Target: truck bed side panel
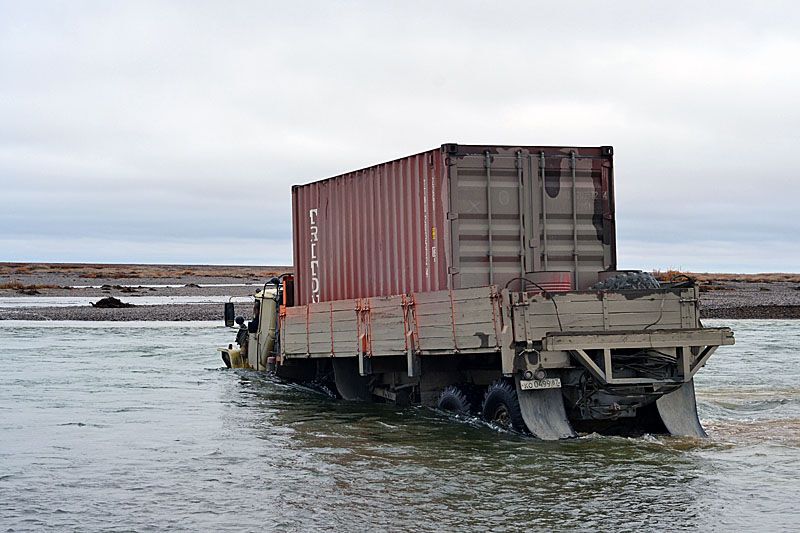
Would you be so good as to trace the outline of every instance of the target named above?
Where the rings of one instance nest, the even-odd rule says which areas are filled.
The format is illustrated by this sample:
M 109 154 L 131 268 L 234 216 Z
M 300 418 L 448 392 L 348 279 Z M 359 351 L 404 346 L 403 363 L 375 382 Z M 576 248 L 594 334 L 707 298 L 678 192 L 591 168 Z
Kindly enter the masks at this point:
M 499 351 L 503 320 L 500 295 L 494 286 L 470 289 L 436 291 L 403 296 L 365 298 L 319 303 L 286 308 L 282 317 L 281 340 L 283 357 L 354 357 L 360 353 L 377 357 L 407 354 L 409 350 L 419 354 L 488 353 Z

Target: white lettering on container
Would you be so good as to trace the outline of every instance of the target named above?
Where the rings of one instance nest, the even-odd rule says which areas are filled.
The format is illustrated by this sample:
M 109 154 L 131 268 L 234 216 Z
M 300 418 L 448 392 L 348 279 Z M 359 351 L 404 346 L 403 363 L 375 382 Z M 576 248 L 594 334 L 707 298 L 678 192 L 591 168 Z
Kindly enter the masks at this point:
M 311 291 L 311 302 L 318 303 L 320 299 L 319 261 L 317 255 L 318 233 L 319 229 L 317 225 L 317 219 L 318 209 L 309 209 L 310 237 L 310 257 Z
M 425 264 L 424 274 L 427 281 L 430 277 L 430 233 L 428 199 L 428 179 L 424 177 L 422 181 L 423 187 L 423 221 L 424 243 L 424 266 Z M 423 290 L 430 290 L 426 285 Z

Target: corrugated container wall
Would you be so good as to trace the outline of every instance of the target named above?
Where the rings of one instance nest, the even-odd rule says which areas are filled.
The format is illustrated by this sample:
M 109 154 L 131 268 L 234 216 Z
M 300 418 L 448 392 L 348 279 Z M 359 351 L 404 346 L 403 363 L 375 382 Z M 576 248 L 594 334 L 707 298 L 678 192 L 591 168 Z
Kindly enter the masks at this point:
M 598 280 L 598 272 L 616 269 L 612 147 L 589 148 L 482 146 L 446 144 L 437 149 L 293 188 L 295 305 L 344 299 L 510 283 L 516 289 L 528 284 L 517 277 L 539 282 L 543 272 L 562 272 L 571 275 L 573 287 L 584 289 Z

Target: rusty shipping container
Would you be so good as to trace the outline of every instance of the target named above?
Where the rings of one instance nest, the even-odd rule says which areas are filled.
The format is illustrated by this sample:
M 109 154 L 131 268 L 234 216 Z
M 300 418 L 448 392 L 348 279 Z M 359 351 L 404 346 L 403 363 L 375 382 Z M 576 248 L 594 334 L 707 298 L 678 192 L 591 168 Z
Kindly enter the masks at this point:
M 552 283 L 584 289 L 598 281 L 599 272 L 616 269 L 612 147 L 585 147 L 492 146 L 444 144 L 440 148 L 292 188 L 295 280 L 295 306 L 315 302 L 494 285 L 524 288 L 530 280 L 540 285 Z

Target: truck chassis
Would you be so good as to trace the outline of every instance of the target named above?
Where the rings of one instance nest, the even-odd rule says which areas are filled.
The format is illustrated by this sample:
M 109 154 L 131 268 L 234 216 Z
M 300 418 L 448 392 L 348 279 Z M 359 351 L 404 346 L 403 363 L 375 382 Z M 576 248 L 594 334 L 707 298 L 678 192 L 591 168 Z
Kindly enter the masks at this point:
M 237 365 L 275 373 L 284 379 L 317 384 L 333 389 L 345 400 L 382 401 L 480 414 L 488 420 L 546 440 L 574 437 L 579 432 L 638 434 L 646 432 L 701 437 L 707 436 L 697 416 L 693 377 L 719 346 L 735 343 L 729 328 L 703 328 L 699 320 L 697 287 L 691 281 L 642 290 L 548 292 L 543 290 L 514 292 L 494 286 L 324 302 L 298 306 L 282 305 L 284 284 L 257 293 L 260 319 L 257 330 L 251 332 L 246 360 Z M 221 349 L 228 362 L 237 358 L 232 346 Z

